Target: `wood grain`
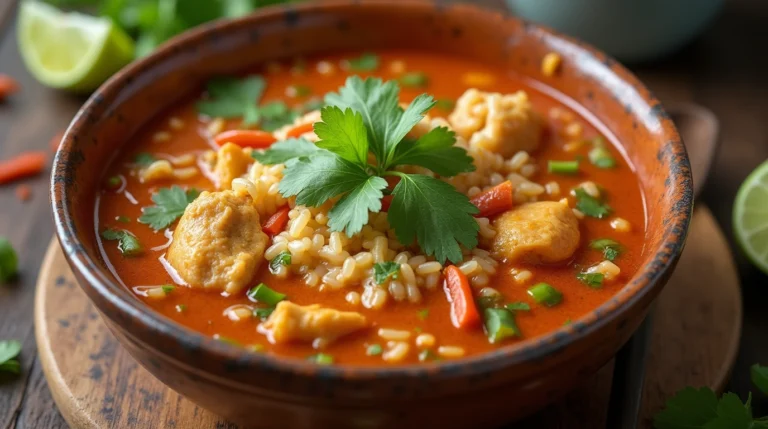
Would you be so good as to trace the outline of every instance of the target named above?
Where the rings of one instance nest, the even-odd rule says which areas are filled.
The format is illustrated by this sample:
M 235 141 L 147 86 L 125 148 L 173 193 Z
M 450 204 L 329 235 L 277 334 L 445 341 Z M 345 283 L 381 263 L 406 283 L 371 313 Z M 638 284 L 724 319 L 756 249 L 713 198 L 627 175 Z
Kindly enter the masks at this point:
M 95 309 L 77 286 L 56 242 L 52 242 L 46 255 L 39 280 L 35 309 L 36 334 L 41 362 L 56 402 L 65 419 L 75 428 L 100 429 L 130 427 L 228 427 L 228 423 L 188 401 L 164 386 L 136 363 L 120 346 L 101 321 Z M 656 307 L 643 413 L 645 421 L 661 408 L 665 399 L 685 385 L 708 386 L 718 389 L 724 384 L 735 358 L 741 326 L 741 298 L 737 275 L 727 245 L 710 212 L 701 206 L 695 214 L 688 246 L 670 283 L 662 294 Z M 604 428 L 613 364 L 608 364 L 588 383 L 570 394 L 563 400 L 513 427 L 575 427 Z

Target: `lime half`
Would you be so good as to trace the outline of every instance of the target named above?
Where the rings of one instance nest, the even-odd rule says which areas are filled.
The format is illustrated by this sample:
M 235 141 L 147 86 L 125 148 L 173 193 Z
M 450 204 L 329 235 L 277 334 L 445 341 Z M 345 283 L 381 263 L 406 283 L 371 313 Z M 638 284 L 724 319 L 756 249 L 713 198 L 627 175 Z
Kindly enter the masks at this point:
M 52 6 L 34 1 L 21 1 L 18 22 L 18 37 L 21 54 L 27 67 L 37 80 L 50 87 L 78 92 L 86 92 L 94 90 L 109 77 L 133 59 L 134 49 L 133 42 L 128 35 L 108 18 L 99 18 L 72 12 L 64 13 Z
M 736 197 L 733 210 L 733 226 L 735 237 L 750 260 L 764 272 L 768 274 L 768 160 L 750 174 L 741 186 Z

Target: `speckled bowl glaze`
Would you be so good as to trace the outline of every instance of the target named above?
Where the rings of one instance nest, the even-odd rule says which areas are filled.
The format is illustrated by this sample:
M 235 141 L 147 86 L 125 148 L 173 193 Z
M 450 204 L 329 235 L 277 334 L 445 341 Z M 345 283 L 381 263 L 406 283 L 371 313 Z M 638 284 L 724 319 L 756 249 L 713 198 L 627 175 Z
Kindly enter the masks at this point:
M 684 244 L 692 209 L 692 182 L 687 154 L 678 134 L 658 100 L 627 70 L 607 56 L 579 42 L 515 18 L 467 5 L 448 6 L 431 2 L 331 1 L 318 4 L 302 4 L 269 10 L 238 20 L 212 23 L 178 37 L 152 55 L 125 68 L 93 94 L 70 125 L 55 161 L 50 189 L 57 235 L 80 284 L 124 347 L 157 378 L 199 404 L 246 427 L 383 428 L 426 428 L 439 422 L 441 428 L 489 427 L 519 418 L 558 398 L 604 365 L 636 329 L 673 270 Z M 148 120 L 185 95 L 199 89 L 208 77 L 239 71 L 265 60 L 338 50 L 391 48 L 402 47 L 450 53 L 500 65 L 542 81 L 586 107 L 619 140 L 637 172 L 648 206 L 643 266 L 625 287 L 597 310 L 547 335 L 518 342 L 480 356 L 428 365 L 373 368 L 316 365 L 251 353 L 191 331 L 151 311 L 116 282 L 99 256 L 94 229 L 94 200 L 107 163 Z M 539 69 L 542 56 L 553 50 L 565 59 L 558 79 L 542 79 Z

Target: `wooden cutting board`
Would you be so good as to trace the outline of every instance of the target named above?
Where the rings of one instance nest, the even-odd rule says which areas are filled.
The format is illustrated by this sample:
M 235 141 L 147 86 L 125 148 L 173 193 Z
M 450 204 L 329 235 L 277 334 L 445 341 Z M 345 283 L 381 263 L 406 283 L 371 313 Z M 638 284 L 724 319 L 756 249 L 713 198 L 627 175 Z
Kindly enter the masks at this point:
M 76 284 L 58 243 L 54 240 L 48 249 L 38 281 L 35 314 L 36 335 L 41 362 L 53 396 L 63 416 L 73 428 L 236 428 L 231 424 L 203 409 L 167 388 L 136 363 L 121 347 L 102 322 L 94 307 Z M 737 273 L 727 243 L 707 207 L 697 207 L 686 248 L 675 273 L 656 304 L 643 402 L 641 427 L 649 428 L 652 417 L 675 392 L 687 385 L 711 387 L 716 390 L 722 389 L 734 362 L 741 330 L 742 302 Z M 604 428 L 613 364 L 609 363 L 589 382 L 562 400 L 522 422 L 509 426 L 516 428 Z

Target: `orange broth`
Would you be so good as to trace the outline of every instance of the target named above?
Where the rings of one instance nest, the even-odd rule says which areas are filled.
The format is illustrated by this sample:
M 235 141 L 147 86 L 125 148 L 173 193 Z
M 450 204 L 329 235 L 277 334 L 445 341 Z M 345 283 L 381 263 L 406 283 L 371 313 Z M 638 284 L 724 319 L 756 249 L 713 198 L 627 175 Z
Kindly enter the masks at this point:
M 534 107 L 546 120 L 545 139 L 533 155 L 539 168 L 533 179 L 536 183 L 558 182 L 562 190 L 557 200 L 568 195 L 569 190 L 585 180 L 591 180 L 603 187 L 614 213 L 607 219 L 586 218 L 580 221 L 581 243 L 572 261 L 565 265 L 543 266 L 514 265 L 531 270 L 534 278 L 525 284 L 516 283 L 509 272 L 512 265 L 501 262 L 489 285 L 501 292 L 507 302 L 522 301 L 531 304 L 531 312 L 517 312 L 516 320 L 526 340 L 546 333 L 595 309 L 617 292 L 637 270 L 644 244 L 645 208 L 638 182 L 630 165 L 613 145 L 608 148 L 619 164 L 614 169 L 599 169 L 587 161 L 588 144 L 575 152 L 564 152 L 563 145 L 571 139 L 563 137 L 563 124 L 549 115 L 550 109 L 557 108 L 574 115 L 583 128 L 584 140 L 600 136 L 599 125 L 579 106 L 552 90 L 502 69 L 467 59 L 409 51 L 379 52 L 380 65 L 375 75 L 387 80 L 398 78 L 391 70 L 393 61 L 402 61 L 408 71 L 422 71 L 430 78 L 426 88 L 401 88 L 401 100 L 408 101 L 424 91 L 439 99 L 456 99 L 469 87 L 461 79 L 466 72 L 489 74 L 495 82 L 481 90 L 509 93 L 522 89 L 527 91 Z M 160 158 L 217 149 L 206 133 L 208 118 L 198 117 L 193 100 L 180 104 L 144 128 L 109 167 L 106 177 L 122 174 L 127 180 L 125 191 L 118 193 L 105 187 L 97 202 L 98 222 L 97 233 L 108 227 L 125 229 L 135 234 L 144 247 L 144 253 L 136 257 L 123 257 L 112 240 L 102 242 L 103 256 L 113 268 L 115 275 L 128 287 L 168 284 L 174 282 L 158 259 L 166 251 L 150 249 L 169 241 L 163 234 L 137 222 L 143 207 L 152 205 L 151 196 L 159 188 L 176 184 L 201 190 L 215 190 L 213 185 L 203 174 L 191 179 L 141 184 L 131 166 L 136 153 L 149 152 Z M 376 335 L 378 326 L 434 334 L 438 344 L 464 347 L 467 356 L 485 352 L 519 340 L 508 340 L 500 344 L 490 344 L 481 328 L 467 331 L 455 328 L 450 321 L 448 301 L 441 287 L 431 291 L 423 289 L 422 303 L 390 302 L 380 311 L 346 303 L 344 297 L 348 290 L 324 291 L 306 286 L 298 276 L 282 280 L 271 276 L 265 260 L 252 284 L 263 282 L 301 305 L 317 303 L 340 310 L 359 311 L 372 322 L 370 328 L 331 343 L 323 352 L 332 355 L 337 364 L 388 365 L 378 356 L 366 356 L 366 345 L 387 343 Z M 225 309 L 237 303 L 251 304 L 244 291 L 237 296 L 227 297 L 178 285 L 166 298 L 157 300 L 135 295 L 152 309 L 181 324 L 207 335 L 219 335 L 245 345 L 260 345 L 264 353 L 303 359 L 317 352 L 308 344 L 270 345 L 265 336 L 257 332 L 258 319 L 234 322 L 223 315 Z M 326 56 L 305 61 L 304 71 L 298 73 L 289 63 L 257 70 L 268 82 L 262 102 L 283 100 L 290 105 L 304 103 L 309 97 L 290 98 L 285 93 L 290 85 L 307 85 L 316 97 L 338 89 L 349 74 L 338 67 L 342 61 L 360 54 Z M 615 262 L 621 269 L 620 277 L 598 289 L 590 288 L 576 279 L 577 270 L 603 260 L 601 252 L 588 248 L 589 241 L 606 237 L 619 241 L 625 249 Z M 564 302 L 552 308 L 536 305 L 525 290 L 537 282 L 548 282 L 564 294 Z M 571 160 L 577 156 L 583 157 L 580 174 L 573 176 L 547 174 L 547 160 Z M 616 215 L 630 221 L 632 232 L 616 232 L 608 222 Z M 334 65 L 335 73 L 328 75 L 317 72 L 317 61 L 326 61 Z M 157 143 L 152 137 L 159 131 L 171 132 L 170 140 Z M 173 117 L 183 120 L 183 129 L 170 129 L 168 120 Z M 417 350 L 412 346 L 406 363 L 419 362 Z M 434 108 L 430 114 L 445 117 L 449 112 Z M 419 310 L 428 309 L 428 317 L 421 319 Z M 129 217 L 129 223 L 117 221 L 120 216 Z M 229 121 L 228 128 L 236 128 L 237 121 Z M 176 307 L 183 304 L 187 308 L 180 313 Z M 130 193 L 137 203 L 132 203 L 125 193 Z M 602 135 L 608 142 L 613 136 Z

